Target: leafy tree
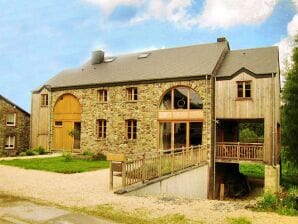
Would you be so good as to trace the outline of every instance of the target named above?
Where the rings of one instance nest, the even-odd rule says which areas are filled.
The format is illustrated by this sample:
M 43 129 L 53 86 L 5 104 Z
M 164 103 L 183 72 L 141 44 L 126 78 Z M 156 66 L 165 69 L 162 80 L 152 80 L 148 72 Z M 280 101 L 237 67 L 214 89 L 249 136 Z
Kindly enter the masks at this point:
M 282 111 L 282 141 L 284 148 L 283 154 L 286 158 L 297 166 L 298 166 L 298 49 L 297 45 L 298 43 L 298 35 L 295 42 L 296 44 L 293 50 L 292 63 L 287 70 L 285 77 L 285 82 L 282 97 L 284 105 Z

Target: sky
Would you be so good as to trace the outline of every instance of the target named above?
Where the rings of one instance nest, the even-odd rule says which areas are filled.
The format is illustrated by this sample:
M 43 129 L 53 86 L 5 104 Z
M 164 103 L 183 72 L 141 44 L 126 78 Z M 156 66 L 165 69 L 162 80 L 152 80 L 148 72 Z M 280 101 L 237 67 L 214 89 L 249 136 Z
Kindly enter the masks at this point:
M 103 49 L 106 55 L 115 55 L 164 48 L 215 42 L 217 37 L 226 37 L 232 50 L 237 49 L 262 47 L 275 45 L 279 46 L 281 67 L 284 71 L 286 60 L 290 60 L 292 49 L 294 45 L 294 36 L 298 34 L 298 0 L 165 0 L 25 0 L 0 0 L 0 94 L 30 112 L 31 92 L 41 86 L 52 77 L 64 69 L 78 67 L 89 59 L 93 50 Z

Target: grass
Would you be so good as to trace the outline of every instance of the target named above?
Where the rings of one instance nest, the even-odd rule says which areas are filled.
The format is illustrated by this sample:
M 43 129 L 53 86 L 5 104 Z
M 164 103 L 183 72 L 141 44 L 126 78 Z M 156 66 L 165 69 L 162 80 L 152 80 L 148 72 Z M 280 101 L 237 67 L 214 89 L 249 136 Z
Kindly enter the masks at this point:
M 91 208 L 90 207 L 86 208 L 77 208 L 77 211 L 104 218 L 115 221 L 116 222 L 130 224 L 136 224 L 134 223 L 143 224 L 202 224 L 203 222 L 201 221 L 189 219 L 187 218 L 183 215 L 177 213 L 177 214 L 166 215 L 159 217 L 154 218 L 149 216 L 148 212 L 144 211 L 137 211 L 129 213 L 118 209 L 119 210 L 115 209 L 112 205 L 105 204 L 107 205 L 102 205 Z
M 251 221 L 249 220 L 245 217 L 239 217 L 235 218 L 227 217 L 226 220 L 228 224 L 251 224 Z
M 46 171 L 69 174 L 70 173 L 75 173 L 86 172 L 105 168 L 109 167 L 108 161 L 90 160 L 85 160 L 74 158 L 69 159 L 68 157 L 60 156 L 61 157 L 43 158 L 24 159 L 6 160 L 0 161 L 0 164 L 5 165 L 20 167 L 27 169 L 43 170 Z
M 298 173 L 297 168 L 295 168 L 286 164 L 287 163 L 283 163 L 282 166 L 282 175 L 281 184 L 287 189 L 289 189 L 293 187 L 298 187 Z M 240 172 L 245 175 L 249 177 L 260 178 L 264 178 L 264 165 L 260 164 L 240 164 Z
M 260 164 L 240 164 L 240 172 L 245 175 L 251 177 L 260 178 L 264 178 L 264 165 Z

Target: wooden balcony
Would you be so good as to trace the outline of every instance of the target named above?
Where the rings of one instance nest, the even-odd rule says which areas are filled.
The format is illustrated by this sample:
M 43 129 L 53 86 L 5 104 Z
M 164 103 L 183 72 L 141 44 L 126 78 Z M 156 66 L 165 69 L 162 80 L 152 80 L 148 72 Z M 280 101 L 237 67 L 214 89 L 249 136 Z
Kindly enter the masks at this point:
M 264 148 L 263 143 L 251 143 L 231 142 L 217 142 L 216 155 L 216 161 L 219 162 L 226 162 L 237 163 L 242 161 L 263 162 L 263 156 Z

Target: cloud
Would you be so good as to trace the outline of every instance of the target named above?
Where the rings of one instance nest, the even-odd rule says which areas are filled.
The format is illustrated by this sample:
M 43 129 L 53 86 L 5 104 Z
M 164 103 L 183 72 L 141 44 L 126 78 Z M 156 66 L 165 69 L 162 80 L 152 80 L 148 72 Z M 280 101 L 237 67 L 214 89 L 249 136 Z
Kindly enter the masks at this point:
M 227 28 L 239 25 L 251 25 L 258 24 L 262 22 L 271 15 L 274 8 L 277 3 L 277 0 L 242 0 L 241 2 L 233 0 L 206 0 L 204 6 L 202 14 L 197 17 L 193 23 L 198 23 L 201 27 L 216 28 Z
M 133 24 L 141 22 L 145 20 L 151 19 L 155 19 L 164 21 L 168 21 L 177 24 L 182 24 L 186 22 L 189 18 L 189 16 L 187 10 L 192 4 L 192 0 L 173 0 L 169 1 L 161 0 L 150 0 L 152 1 L 147 1 L 147 3 L 145 9 L 142 13 L 139 13 L 136 17 L 132 19 L 131 24 Z
M 295 42 L 295 36 L 298 35 L 298 0 L 292 0 L 294 8 L 295 6 L 296 13 L 290 22 L 288 23 L 287 28 L 287 37 L 284 38 L 280 40 L 281 41 L 275 44 L 275 45 L 279 46 L 280 62 L 281 69 L 282 73 L 284 73 L 286 69 L 286 65 L 292 63 L 292 58 L 291 60 L 292 55 L 292 51 L 296 43 Z
M 131 19 L 130 24 L 134 24 L 142 22 L 146 20 L 153 19 L 174 23 L 175 25 L 187 27 L 196 26 L 211 28 L 226 28 L 244 24 L 249 25 L 259 24 L 268 18 L 271 14 L 278 0 L 243 0 L 240 2 L 233 0 L 205 0 L 202 11 L 198 11 L 191 14 L 189 9 L 194 5 L 194 0 L 84 0 L 88 2 L 99 6 L 104 16 L 108 18 L 118 6 L 132 6 L 138 9 L 136 16 Z
M 117 7 L 121 5 L 124 6 L 138 6 L 144 2 L 144 0 L 85 0 L 85 1 L 93 4 L 99 6 L 102 11 L 104 16 L 107 17 L 112 14 L 112 13 Z

